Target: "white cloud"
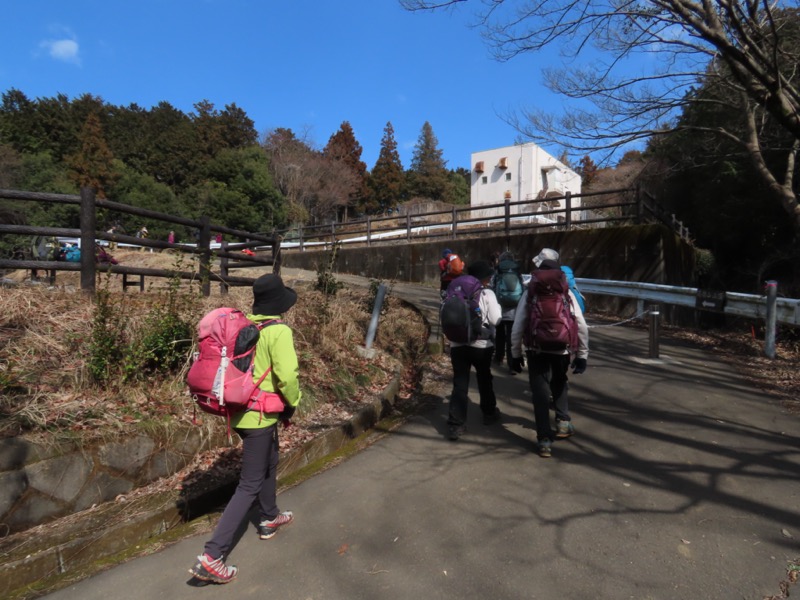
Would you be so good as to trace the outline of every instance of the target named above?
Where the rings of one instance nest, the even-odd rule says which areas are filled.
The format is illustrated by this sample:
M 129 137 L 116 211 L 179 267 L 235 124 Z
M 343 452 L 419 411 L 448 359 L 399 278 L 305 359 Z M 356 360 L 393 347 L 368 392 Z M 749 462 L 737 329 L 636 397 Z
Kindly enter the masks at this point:
M 45 40 L 40 43 L 40 47 L 47 51 L 51 58 L 60 61 L 80 65 L 79 44 L 75 39 L 61 39 L 57 40 Z

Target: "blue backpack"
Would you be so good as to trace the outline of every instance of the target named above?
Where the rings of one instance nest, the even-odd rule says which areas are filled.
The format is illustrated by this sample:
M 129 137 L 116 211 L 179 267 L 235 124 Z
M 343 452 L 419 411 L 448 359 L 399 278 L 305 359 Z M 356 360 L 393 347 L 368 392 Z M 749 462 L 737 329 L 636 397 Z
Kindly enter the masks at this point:
M 524 291 L 524 286 L 518 262 L 512 259 L 504 259 L 499 262 L 495 275 L 494 286 L 496 297 L 501 306 L 505 309 L 515 308 L 518 304 Z
M 482 324 L 483 319 L 479 304 L 480 296 L 483 286 L 480 280 L 470 275 L 463 275 L 453 280 L 448 286 L 440 310 L 440 320 L 442 332 L 451 342 L 460 343 L 470 343 L 480 338 L 484 332 Z
M 81 249 L 75 246 L 70 246 L 65 249 L 64 254 L 64 260 L 71 262 L 80 262 L 81 258 Z
M 572 269 L 568 266 L 561 266 L 561 270 L 563 271 L 566 276 L 567 281 L 570 291 L 572 291 L 580 307 L 582 312 L 585 312 L 585 302 L 584 298 L 578 288 L 576 284 L 575 278 Z

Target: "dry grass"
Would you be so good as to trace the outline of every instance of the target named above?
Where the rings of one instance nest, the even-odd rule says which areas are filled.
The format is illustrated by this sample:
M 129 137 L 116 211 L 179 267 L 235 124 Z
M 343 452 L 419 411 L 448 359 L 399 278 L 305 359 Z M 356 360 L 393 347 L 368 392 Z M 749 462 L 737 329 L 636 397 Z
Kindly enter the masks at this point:
M 184 381 L 191 351 L 179 371 L 123 382 L 120 374 L 101 386 L 93 382 L 89 368 L 92 332 L 97 306 L 75 291 L 49 290 L 40 285 L 3 288 L 0 306 L 0 436 L 51 434 L 82 437 L 104 436 L 160 423 L 191 422 L 194 415 L 193 404 L 185 390 Z M 374 346 L 380 351 L 376 359 L 366 360 L 357 355 L 356 346 L 364 344 L 370 315 L 364 307 L 369 299 L 366 290 L 340 290 L 326 310 L 323 295 L 310 289 L 299 288 L 298 304 L 285 315 L 285 321 L 293 328 L 300 366 L 303 401 L 294 434 L 301 438 L 313 437 L 314 431 L 339 424 L 383 388 L 394 373 L 397 359 L 407 362 L 423 350 L 427 334 L 425 324 L 416 313 L 389 295 Z M 136 339 L 153 315 L 165 309 L 167 281 L 154 279 L 147 292 L 114 292 L 122 287 L 112 276 L 107 299 L 127 341 Z M 234 306 L 248 313 L 253 300 L 249 288 L 233 288 L 228 296 L 199 297 L 196 284 L 182 283 L 179 312 L 187 323 L 196 324 L 205 312 L 220 306 Z M 174 254 L 137 252 L 117 255 L 122 263 L 176 269 Z M 78 273 L 58 273 L 58 283 L 68 289 L 77 284 Z M 27 275 L 16 273 L 8 278 L 24 280 Z M 309 431 L 303 432 L 303 423 L 307 423 Z

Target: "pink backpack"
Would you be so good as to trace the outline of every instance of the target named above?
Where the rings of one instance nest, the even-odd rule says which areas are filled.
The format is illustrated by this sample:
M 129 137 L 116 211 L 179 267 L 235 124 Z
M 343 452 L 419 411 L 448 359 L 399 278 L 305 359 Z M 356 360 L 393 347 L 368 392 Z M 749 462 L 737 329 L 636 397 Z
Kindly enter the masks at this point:
M 259 386 L 270 372 L 270 368 L 254 383 L 253 372 L 255 350 L 261 328 L 282 322 L 278 320 L 271 320 L 257 324 L 249 320 L 243 312 L 233 308 L 218 308 L 205 315 L 198 325 L 199 352 L 195 353 L 195 359 L 187 375 L 188 388 L 198 407 L 211 414 L 227 416 L 248 409 L 257 410 L 262 413 L 279 413 L 285 408 L 280 394 L 261 391 Z

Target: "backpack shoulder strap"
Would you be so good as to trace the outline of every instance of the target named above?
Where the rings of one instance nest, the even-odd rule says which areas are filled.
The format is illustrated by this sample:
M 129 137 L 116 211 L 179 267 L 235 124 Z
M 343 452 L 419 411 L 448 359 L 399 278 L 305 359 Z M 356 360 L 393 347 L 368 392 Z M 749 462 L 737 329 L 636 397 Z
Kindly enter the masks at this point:
M 279 324 L 283 324 L 284 321 L 277 319 L 271 319 L 263 321 L 256 323 L 254 323 L 259 330 L 259 331 L 271 325 Z
M 269 319 L 255 324 L 260 331 L 265 328 L 271 325 L 280 324 L 285 323 L 279 319 Z M 264 372 L 261 377 L 257 381 L 255 387 L 259 388 L 260 385 L 271 371 L 273 367 L 270 365 Z M 258 345 L 254 346 L 254 352 L 256 347 Z

